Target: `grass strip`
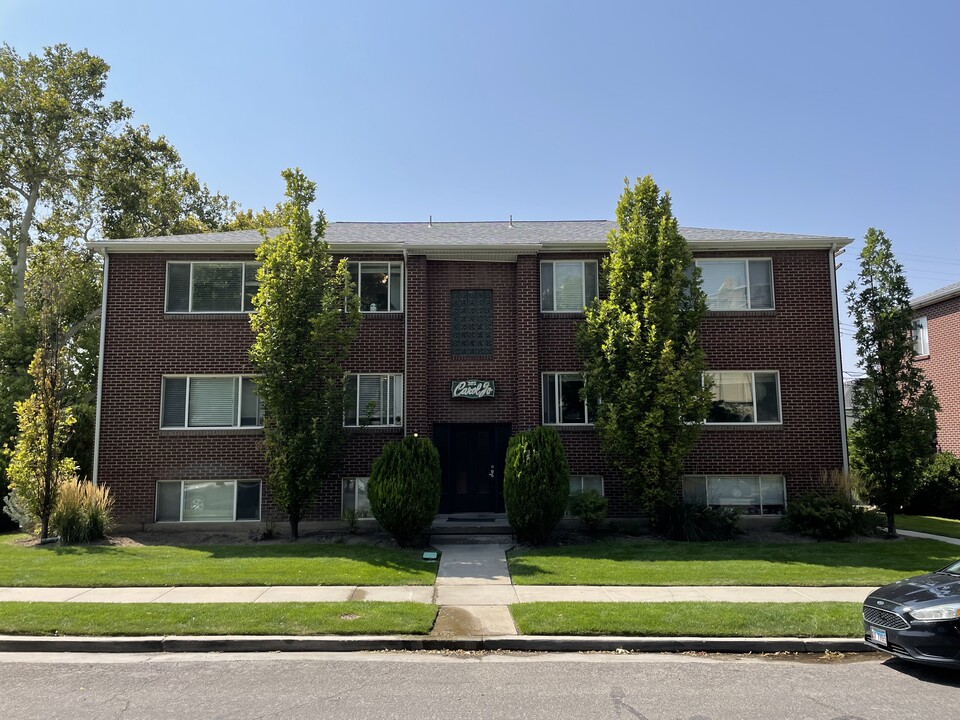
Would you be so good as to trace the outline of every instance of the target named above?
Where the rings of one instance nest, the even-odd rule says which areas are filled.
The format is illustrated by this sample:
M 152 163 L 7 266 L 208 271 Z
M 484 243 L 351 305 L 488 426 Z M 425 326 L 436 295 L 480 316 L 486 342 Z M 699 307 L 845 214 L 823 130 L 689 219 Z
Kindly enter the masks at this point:
M 519 585 L 639 585 L 643 586 L 726 585 L 862 586 L 883 585 L 905 577 L 939 569 L 960 556 L 960 548 L 937 541 L 912 539 L 902 539 L 897 541 L 794 543 L 730 543 L 716 542 L 694 543 L 615 540 L 582 545 L 525 549 L 511 552 L 508 559 L 513 582 Z
M 896 515 L 896 527 L 900 529 L 933 534 L 960 539 L 960 520 L 926 516 Z
M 434 584 L 438 563 L 421 560 L 421 551 L 361 545 L 304 543 L 178 546 L 163 545 L 149 546 L 94 546 L 22 545 L 16 543 L 23 535 L 0 535 L 0 586 L 81 587 L 252 585 L 429 585 Z
M 860 637 L 863 631 L 860 603 L 835 602 L 783 603 L 682 602 L 668 603 L 639 603 L 539 602 L 511 605 L 510 609 L 519 632 L 524 635 L 576 635 L 587 636 L 610 635 L 666 637 L 684 636 L 705 637 Z
M 421 603 L 387 602 L 277 603 L 226 603 L 192 604 L 157 603 L 105 604 L 32 602 L 2 602 L 0 606 L 0 634 L 26 635 L 97 636 L 189 635 L 342 635 L 389 634 L 420 635 L 430 633 L 438 607 Z

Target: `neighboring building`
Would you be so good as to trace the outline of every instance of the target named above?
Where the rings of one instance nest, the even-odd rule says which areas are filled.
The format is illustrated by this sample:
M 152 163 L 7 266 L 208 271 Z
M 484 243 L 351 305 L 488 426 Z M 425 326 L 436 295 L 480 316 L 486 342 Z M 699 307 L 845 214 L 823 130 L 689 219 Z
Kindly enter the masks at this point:
M 332 223 L 326 233 L 334 254 L 347 257 L 361 297 L 363 322 L 346 364 L 345 388 L 352 399 L 344 420 L 348 436 L 343 464 L 304 520 L 337 520 L 346 508 L 365 508 L 365 479 L 385 443 L 413 433 L 432 438 L 440 450 L 443 473 L 442 513 L 501 512 L 505 448 L 510 434 L 542 424 L 555 424 L 563 440 L 576 490 L 596 488 L 608 497 L 613 517 L 638 514 L 625 498 L 622 478 L 605 459 L 579 391 L 582 384 L 573 339 L 585 305 L 600 289 L 598 270 L 612 222 Z M 254 368 L 248 360 L 250 299 L 256 291 L 254 250 L 262 238 L 254 231 L 103 241 L 95 245 L 105 256 L 104 309 L 95 477 L 111 487 L 123 523 L 280 520 L 266 486 Z M 711 310 L 702 325 L 703 343 L 716 384 L 716 402 L 696 447 L 687 460 L 683 491 L 688 500 L 735 506 L 748 514 L 779 514 L 790 497 L 817 484 L 819 470 L 846 467 L 834 252 L 851 241 L 843 238 L 684 228 L 700 268 Z
M 915 314 L 914 325 L 914 343 L 918 354 L 917 363 L 933 384 L 941 409 L 937 416 L 938 426 L 937 442 L 940 450 L 960 455 L 960 281 L 927 294 L 915 298 L 910 302 Z

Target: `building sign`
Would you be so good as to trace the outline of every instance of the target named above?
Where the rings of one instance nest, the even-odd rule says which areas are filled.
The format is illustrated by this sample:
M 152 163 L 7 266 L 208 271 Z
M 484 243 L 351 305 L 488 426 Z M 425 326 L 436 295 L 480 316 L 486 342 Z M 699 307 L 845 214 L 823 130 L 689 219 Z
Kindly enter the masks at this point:
M 457 398 L 478 399 L 491 397 L 495 397 L 495 381 L 491 380 L 481 380 L 471 379 L 469 380 L 458 380 L 451 381 L 451 398 Z

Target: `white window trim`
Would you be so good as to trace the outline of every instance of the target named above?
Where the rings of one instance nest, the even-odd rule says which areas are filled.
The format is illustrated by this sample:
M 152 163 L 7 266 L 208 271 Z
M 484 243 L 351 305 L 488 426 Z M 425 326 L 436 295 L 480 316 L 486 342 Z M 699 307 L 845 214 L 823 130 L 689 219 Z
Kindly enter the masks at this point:
M 263 480 L 258 478 L 224 479 L 199 479 L 172 481 L 161 480 L 156 483 L 155 496 L 155 504 L 154 523 L 205 523 L 228 522 L 260 522 L 262 518 L 263 504 Z M 214 482 L 228 482 L 233 484 L 232 520 L 195 519 L 184 519 L 183 515 L 184 503 L 184 483 L 191 483 Z M 257 482 L 260 486 L 258 501 L 258 519 L 237 520 L 237 501 L 239 482 Z M 177 520 L 158 520 L 157 515 L 159 508 L 159 492 L 161 484 L 176 484 L 180 486 L 179 499 L 179 516 Z
M 583 373 L 574 371 L 570 372 L 557 371 L 559 372 L 545 372 L 541 373 L 541 382 L 540 386 L 542 394 L 543 376 L 553 376 L 553 384 L 557 409 L 557 422 L 546 422 L 544 418 L 544 405 L 542 396 L 541 398 L 541 425 L 568 427 L 580 427 L 593 426 L 594 423 L 590 416 L 589 407 L 589 403 L 584 399 L 584 410 L 585 422 L 581 423 L 565 423 L 561 421 L 562 413 L 560 405 L 560 376 L 577 376 L 584 380 Z
M 399 404 L 402 411 L 407 390 L 405 380 L 402 384 L 402 397 L 399 403 L 392 395 L 393 379 L 397 377 L 403 378 L 403 373 L 344 373 L 344 383 L 348 377 L 357 377 L 357 393 L 354 399 L 357 416 L 357 424 L 348 424 L 346 410 L 343 419 L 343 427 L 354 428 L 395 428 L 403 426 L 403 414 L 399 415 L 401 422 L 393 422 L 398 415 L 395 406 Z M 387 400 L 388 404 L 386 415 L 391 421 L 385 424 L 373 423 L 364 426 L 360 421 L 361 417 L 359 400 L 360 390 L 360 384 L 359 379 L 362 377 L 379 377 L 382 383 L 385 378 L 388 384 Z
M 541 260 L 540 265 L 547 263 L 551 265 L 551 271 L 553 286 L 552 304 L 554 309 L 548 310 L 544 310 L 542 306 L 542 286 L 540 290 L 538 302 L 540 306 L 541 313 L 558 314 L 580 313 L 582 314 L 587 305 L 586 292 L 586 264 L 593 264 L 597 291 L 599 296 L 599 261 L 595 260 L 574 260 L 557 259 L 555 260 Z M 582 288 L 582 307 L 578 310 L 556 310 L 556 289 L 557 285 L 556 276 L 556 263 L 579 263 L 581 266 Z M 542 269 L 540 276 L 542 279 Z
M 249 430 L 262 429 L 264 425 L 241 425 L 242 401 L 242 386 L 238 388 L 236 424 L 227 426 L 212 426 L 192 427 L 188 425 L 189 413 L 190 383 L 191 378 L 239 378 L 242 384 L 242 379 L 256 379 L 259 375 L 251 374 L 199 374 L 166 374 L 161 377 L 161 397 L 159 426 L 161 430 L 172 430 L 198 432 L 214 430 Z M 166 384 L 163 380 L 170 379 L 187 379 L 184 418 L 184 426 L 167 426 L 163 424 Z
M 919 357 L 924 357 L 929 356 L 929 345 L 928 320 L 926 316 L 919 316 L 913 319 L 911 327 L 911 331 L 915 353 Z
M 388 268 L 387 277 L 387 308 L 374 310 L 365 310 L 361 308 L 361 313 L 366 314 L 376 314 L 404 312 L 405 304 L 405 263 L 401 261 L 389 260 L 391 261 L 374 261 L 370 260 L 362 261 L 356 261 L 348 260 L 348 275 L 350 265 L 357 265 L 357 271 L 358 283 L 356 289 L 357 295 L 359 298 L 360 284 L 362 280 L 362 273 L 363 265 L 377 264 L 380 265 L 387 264 Z M 392 281 L 390 269 L 392 265 L 400 265 L 400 285 L 399 289 L 400 299 L 400 310 L 389 310 L 390 293 Z
M 164 288 L 164 313 L 172 315 L 190 314 L 195 315 L 218 315 L 231 314 L 235 315 L 250 314 L 255 310 L 243 310 L 247 276 L 246 265 L 251 264 L 262 265 L 258 261 L 253 260 L 249 261 L 167 261 Z M 193 267 L 198 264 L 203 265 L 242 265 L 240 292 L 240 310 L 196 311 L 192 309 L 193 303 Z M 188 310 L 168 310 L 169 280 L 169 265 L 190 265 L 188 300 Z
M 729 475 L 709 474 L 703 475 L 684 475 L 683 480 L 702 480 L 704 484 L 704 497 L 709 499 L 709 487 L 708 482 L 712 479 L 727 479 L 731 478 L 750 479 L 756 479 L 759 484 L 765 479 L 775 479 L 780 481 L 782 485 L 784 502 L 783 501 L 784 512 L 786 509 L 788 500 L 787 498 L 785 478 L 782 474 L 733 474 Z M 768 516 L 772 515 L 777 516 L 775 513 L 763 513 L 762 490 L 760 494 L 760 512 L 758 516 Z M 706 507 L 737 507 L 730 505 L 712 505 L 708 502 Z
M 783 425 L 783 410 L 780 374 L 779 370 L 765 369 L 751 370 L 729 369 L 724 370 L 708 370 L 704 374 L 729 373 L 741 373 L 750 374 L 752 384 L 751 389 L 753 401 L 753 413 L 754 421 L 750 422 L 712 422 L 705 419 L 703 424 L 711 426 L 725 426 L 738 427 L 758 425 L 771 426 Z M 777 400 L 780 419 L 777 421 L 756 421 L 757 415 L 756 383 L 755 378 L 756 373 L 772 373 L 776 375 L 777 379 Z
M 776 294 L 774 278 L 774 265 L 772 257 L 720 257 L 716 258 L 695 258 L 694 265 L 701 268 L 702 263 L 721 262 L 734 262 L 739 261 L 744 262 L 748 307 L 740 309 L 730 309 L 712 310 L 708 308 L 708 312 L 768 312 L 776 309 Z M 750 287 L 750 261 L 766 261 L 770 263 L 771 306 L 763 308 L 753 308 Z
M 579 478 L 581 487 L 580 493 L 584 493 L 583 486 L 583 478 L 599 478 L 601 486 L 600 494 L 605 497 L 605 481 L 604 476 L 587 473 L 570 473 L 570 479 Z M 571 496 L 574 494 L 571 490 Z

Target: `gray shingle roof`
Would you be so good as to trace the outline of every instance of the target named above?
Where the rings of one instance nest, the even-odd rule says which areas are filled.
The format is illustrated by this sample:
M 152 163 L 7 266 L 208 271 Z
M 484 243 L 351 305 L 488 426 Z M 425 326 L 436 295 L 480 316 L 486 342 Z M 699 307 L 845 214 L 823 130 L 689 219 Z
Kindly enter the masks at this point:
M 392 223 L 350 222 L 330 223 L 325 236 L 331 245 L 337 247 L 391 246 L 398 248 L 470 248 L 551 247 L 605 245 L 608 232 L 616 227 L 616 222 L 601 220 L 587 221 L 555 221 Z M 821 247 L 848 244 L 851 238 L 762 232 L 682 227 L 680 232 L 694 246 Z M 173 246 L 204 246 L 211 249 L 220 246 L 256 246 L 262 241 L 259 232 L 251 230 L 214 233 L 107 240 L 91 243 L 94 247 L 112 250 L 135 249 L 148 251 L 152 248 L 169 250 Z
M 911 306 L 915 309 L 926 307 L 945 300 L 960 296 L 960 282 L 957 282 L 926 294 L 916 297 L 911 300 Z

